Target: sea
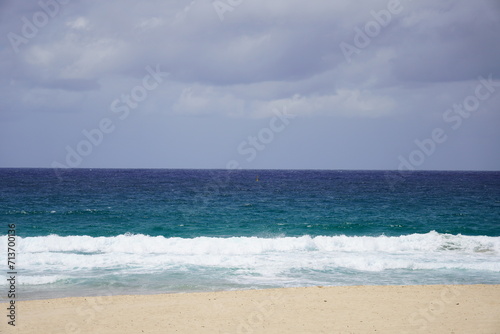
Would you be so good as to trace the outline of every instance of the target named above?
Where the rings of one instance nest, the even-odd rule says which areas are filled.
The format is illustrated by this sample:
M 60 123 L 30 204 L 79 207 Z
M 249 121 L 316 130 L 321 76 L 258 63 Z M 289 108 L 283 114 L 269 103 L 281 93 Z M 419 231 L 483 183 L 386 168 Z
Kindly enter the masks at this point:
M 79 296 L 174 293 L 315 286 L 465 284 L 500 284 L 500 172 L 418 171 L 276 170 L 72 169 L 0 169 L 0 276 L 1 300 L 6 301 L 9 283 L 8 247 L 14 248 L 16 299 L 27 300 Z M 15 244 L 9 244 L 9 235 L 15 234 Z

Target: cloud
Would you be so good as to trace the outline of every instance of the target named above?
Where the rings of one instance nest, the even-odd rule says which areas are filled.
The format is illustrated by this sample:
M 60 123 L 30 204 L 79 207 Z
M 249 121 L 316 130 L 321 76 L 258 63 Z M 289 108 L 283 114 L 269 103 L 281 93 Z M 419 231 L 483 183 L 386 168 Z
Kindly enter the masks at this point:
M 0 2 L 0 70 L 0 117 L 4 120 L 18 120 L 20 131 L 28 124 L 34 125 L 31 113 L 51 118 L 52 132 L 64 126 L 68 119 L 57 118 L 62 114 L 71 115 L 73 124 L 83 119 L 90 123 L 108 113 L 111 102 L 142 83 L 146 66 L 158 66 L 171 75 L 132 114 L 142 117 L 175 120 L 184 123 L 183 131 L 201 127 L 201 120 L 223 119 L 226 123 L 240 122 L 234 129 L 247 133 L 251 125 L 273 116 L 273 109 L 287 108 L 305 122 L 317 122 L 308 129 L 334 124 L 378 124 L 385 132 L 397 123 L 399 133 L 417 132 L 424 135 L 440 121 L 442 112 L 468 95 L 478 76 L 492 74 L 496 80 L 500 79 L 498 36 L 500 29 L 500 7 L 497 1 L 416 1 L 400 0 L 402 11 L 392 16 L 389 23 L 347 62 L 339 46 L 343 42 L 353 44 L 357 31 L 376 18 L 372 15 L 388 9 L 388 0 L 334 1 L 303 2 L 298 0 L 256 1 L 246 0 L 225 13 L 222 22 L 211 1 L 198 0 L 146 1 L 125 0 L 120 2 L 75 0 L 60 6 L 60 10 L 20 46 L 17 54 L 6 36 L 10 33 L 23 35 L 23 25 L 33 21 L 34 14 L 43 11 L 39 2 L 11 1 Z M 479 115 L 487 115 L 492 118 L 479 118 L 477 128 L 491 124 L 496 120 L 495 98 L 482 105 Z M 129 121 L 129 132 L 148 131 Z M 214 126 L 212 133 L 225 133 L 226 128 Z M 172 126 L 170 142 L 180 130 Z M 398 144 L 380 141 L 379 148 Z M 59 141 L 65 143 L 72 138 L 65 135 Z
M 71 28 L 77 30 L 87 30 L 89 26 L 89 21 L 84 17 L 79 17 L 77 18 L 66 22 L 66 25 Z
M 446 81 L 450 82 L 476 79 L 479 73 L 494 73 L 496 77 L 500 75 L 500 66 L 497 60 L 500 56 L 500 49 L 497 42 L 500 29 L 499 10 L 492 8 L 490 1 L 473 2 L 459 1 L 455 2 L 437 2 L 433 5 L 414 9 L 405 17 L 401 21 L 401 34 L 405 36 L 401 41 L 397 55 L 392 61 L 395 76 L 401 81 L 412 81 L 427 82 Z
M 281 110 L 285 107 L 291 114 L 312 116 L 318 114 L 330 116 L 359 117 L 377 118 L 383 116 L 389 115 L 394 111 L 395 103 L 392 99 L 385 97 L 376 95 L 368 91 L 342 89 L 331 95 L 322 95 L 304 96 L 296 95 L 290 98 L 275 100 L 267 102 L 257 102 L 257 106 L 252 114 L 256 117 L 269 117 L 273 115 L 272 111 L 276 109 Z
M 173 111 L 178 114 L 187 115 L 206 116 L 212 114 L 234 117 L 265 118 L 275 116 L 274 110 L 281 110 L 285 108 L 294 115 L 311 116 L 317 115 L 347 117 L 361 117 L 376 118 L 389 115 L 395 110 L 396 102 L 387 96 L 380 96 L 368 91 L 341 89 L 331 95 L 322 95 L 314 94 L 305 96 L 298 94 L 289 97 L 269 100 L 254 100 L 250 103 L 246 102 L 245 98 L 228 92 L 218 87 L 195 86 L 184 89 L 173 107 Z
M 157 17 L 153 17 L 149 18 L 146 18 L 137 23 L 135 27 L 141 31 L 141 32 L 145 32 L 152 29 L 158 28 L 164 25 L 165 25 L 165 21 L 161 18 Z
M 178 101 L 174 104 L 173 109 L 174 112 L 184 115 L 197 115 L 195 116 L 215 114 L 230 116 L 241 116 L 244 112 L 244 100 L 236 98 L 232 95 L 221 92 L 217 92 L 214 88 L 200 87 L 195 88 L 190 87 L 184 89 L 179 97 Z

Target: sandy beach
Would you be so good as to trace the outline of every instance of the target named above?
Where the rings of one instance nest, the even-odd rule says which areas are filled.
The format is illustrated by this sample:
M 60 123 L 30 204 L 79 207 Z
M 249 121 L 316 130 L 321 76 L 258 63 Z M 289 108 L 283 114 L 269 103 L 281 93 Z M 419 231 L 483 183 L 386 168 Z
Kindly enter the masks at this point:
M 13 333 L 255 333 L 491 333 L 500 333 L 500 285 L 435 285 L 431 286 L 364 286 L 342 287 L 318 287 L 177 294 L 67 298 L 16 302 L 16 327 L 9 326 L 4 315 L 1 328 L 2 332 Z M 3 303 L 2 308 L 5 314 L 7 304 Z

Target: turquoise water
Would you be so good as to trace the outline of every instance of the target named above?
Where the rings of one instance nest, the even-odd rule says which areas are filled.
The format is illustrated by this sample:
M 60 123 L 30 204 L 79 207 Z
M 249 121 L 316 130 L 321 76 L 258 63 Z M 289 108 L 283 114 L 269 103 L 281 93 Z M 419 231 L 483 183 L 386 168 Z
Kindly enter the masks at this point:
M 116 293 L 159 293 L 318 285 L 475 283 L 500 283 L 500 172 L 408 172 L 364 171 L 291 171 L 265 170 L 237 171 L 215 170 L 100 170 L 0 169 L 0 213 L 5 231 L 0 242 L 1 249 L 6 249 L 7 224 L 16 224 L 20 292 L 24 299 Z M 6 263 L 6 253 L 1 253 L 0 263 Z

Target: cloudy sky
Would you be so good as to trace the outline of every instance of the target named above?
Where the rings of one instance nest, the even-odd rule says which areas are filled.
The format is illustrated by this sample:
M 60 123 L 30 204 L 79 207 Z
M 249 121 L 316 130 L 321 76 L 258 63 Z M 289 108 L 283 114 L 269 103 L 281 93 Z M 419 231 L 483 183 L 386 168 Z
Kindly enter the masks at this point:
M 144 1 L 51 0 L 31 1 L 1 0 L 0 8 L 0 167 L 224 168 L 357 169 L 500 170 L 500 3 L 496 1 L 373 0 L 351 1 L 244 0 Z

